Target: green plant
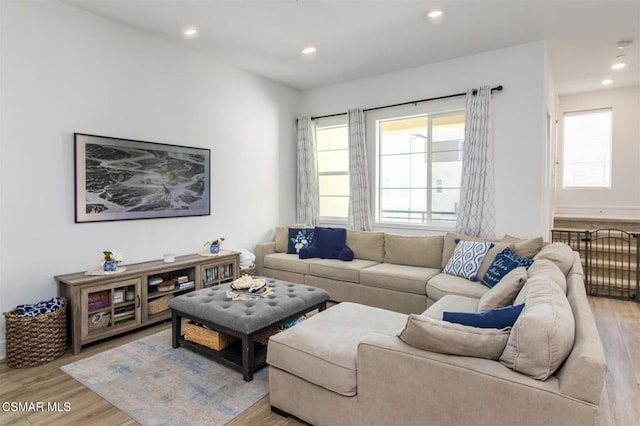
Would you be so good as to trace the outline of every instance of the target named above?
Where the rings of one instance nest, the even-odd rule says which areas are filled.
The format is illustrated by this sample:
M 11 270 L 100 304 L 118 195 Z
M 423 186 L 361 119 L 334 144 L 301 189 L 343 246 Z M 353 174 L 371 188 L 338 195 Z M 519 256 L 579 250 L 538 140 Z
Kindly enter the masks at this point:
M 101 260 L 102 262 L 111 261 L 121 262 L 123 259 L 123 255 L 115 250 L 109 250 L 107 251 L 102 251 L 103 255 Z
M 225 240 L 224 237 L 219 237 L 219 238 L 209 241 L 205 242 L 204 246 L 214 245 L 218 245 L 222 243 Z

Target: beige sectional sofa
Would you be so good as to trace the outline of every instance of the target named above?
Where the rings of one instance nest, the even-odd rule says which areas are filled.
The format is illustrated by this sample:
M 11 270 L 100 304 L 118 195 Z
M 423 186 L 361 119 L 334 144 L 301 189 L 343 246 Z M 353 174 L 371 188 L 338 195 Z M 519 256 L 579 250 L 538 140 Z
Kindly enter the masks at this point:
M 479 298 L 489 289 L 480 283 L 449 275 L 440 272 L 454 252 L 456 238 L 473 239 L 459 234 L 449 233 L 444 236 L 410 236 L 381 232 L 347 231 L 347 245 L 354 251 L 354 261 L 344 261 L 336 259 L 299 259 L 297 254 L 287 254 L 288 226 L 277 227 L 275 242 L 257 244 L 256 249 L 256 274 L 282 280 L 305 284 L 326 289 L 334 302 L 354 302 L 404 313 L 420 313 L 447 294 Z M 480 280 L 496 255 L 506 247 L 510 247 L 515 253 L 525 257 L 531 257 L 539 251 L 543 244 L 542 237 L 529 240 L 506 236 L 501 240 L 496 242 L 482 263 L 478 276 Z M 296 228 L 304 225 L 291 225 Z
M 314 425 L 452 425 L 486 426 L 522 424 L 547 426 L 586 425 L 594 424 L 606 373 L 604 354 L 585 292 L 582 269 L 578 255 L 566 247 L 551 245 L 540 253 L 529 270 L 519 269 L 523 277 L 512 279 L 514 304 L 524 303 L 524 308 L 513 327 L 500 330 L 483 329 L 501 340 L 489 356 L 485 345 L 474 345 L 477 328 L 442 321 L 442 311 L 476 312 L 503 284 L 503 280 L 488 293 L 471 282 L 452 281 L 443 276 L 433 288 L 428 287 L 440 275 L 437 267 L 406 265 L 384 261 L 416 263 L 416 258 L 398 258 L 379 251 L 375 260 L 363 259 L 359 266 L 331 274 L 328 270 L 331 264 L 315 262 L 291 263 L 279 252 L 264 256 L 263 273 L 281 278 L 320 284 L 330 291 L 345 287 L 337 293 L 339 298 L 403 308 L 397 311 L 409 312 L 429 304 L 427 311 L 411 315 L 354 303 L 341 303 L 270 339 L 268 350 L 270 401 L 275 411 L 288 413 Z M 398 294 L 388 303 L 377 289 Z M 384 284 L 382 275 L 396 281 L 394 285 Z M 419 330 L 422 323 L 430 323 L 429 327 Z M 374 269 L 367 278 L 367 269 Z

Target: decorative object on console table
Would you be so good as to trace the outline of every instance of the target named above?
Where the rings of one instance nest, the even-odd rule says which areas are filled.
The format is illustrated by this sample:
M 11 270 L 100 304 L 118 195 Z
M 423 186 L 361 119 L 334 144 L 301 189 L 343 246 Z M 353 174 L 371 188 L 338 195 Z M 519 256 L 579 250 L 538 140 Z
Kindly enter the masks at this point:
M 117 264 L 122 262 L 123 258 L 121 254 L 115 250 L 109 250 L 107 251 L 103 251 L 102 262 L 103 267 L 104 271 L 109 272 L 115 272 L 117 269 Z
M 209 246 L 210 253 L 214 254 L 218 254 L 219 252 L 221 243 L 224 241 L 224 237 L 219 237 L 219 238 L 209 241 L 205 242 L 205 246 Z

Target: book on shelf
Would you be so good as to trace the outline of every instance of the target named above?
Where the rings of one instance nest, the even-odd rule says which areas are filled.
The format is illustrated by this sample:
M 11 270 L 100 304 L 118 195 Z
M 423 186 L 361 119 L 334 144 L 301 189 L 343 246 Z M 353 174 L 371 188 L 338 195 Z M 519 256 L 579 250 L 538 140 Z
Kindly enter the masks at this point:
M 130 315 L 135 314 L 135 309 L 131 308 L 132 309 L 120 310 L 116 309 L 114 313 L 114 319 L 115 319 Z
M 178 289 L 182 290 L 183 289 L 188 289 L 196 286 L 194 281 L 188 281 L 186 282 L 185 282 L 178 284 Z
M 135 317 L 135 313 L 131 313 L 129 314 L 128 314 L 120 316 L 115 315 L 114 318 L 114 323 L 116 323 L 132 319 L 136 318 Z
M 184 283 L 189 282 L 189 277 L 186 275 L 182 275 L 184 276 L 179 276 L 176 278 L 178 283 Z

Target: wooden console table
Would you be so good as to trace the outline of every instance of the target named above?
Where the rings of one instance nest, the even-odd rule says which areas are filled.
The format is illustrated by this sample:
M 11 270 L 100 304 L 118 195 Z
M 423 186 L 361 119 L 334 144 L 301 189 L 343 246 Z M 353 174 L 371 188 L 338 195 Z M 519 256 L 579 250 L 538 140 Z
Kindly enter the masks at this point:
M 174 262 L 166 263 L 161 260 L 127 265 L 124 272 L 105 275 L 87 275 L 83 272 L 56 276 L 58 295 L 67 298 L 67 326 L 74 356 L 79 353 L 83 345 L 172 318 L 167 302 L 174 296 L 198 289 L 233 281 L 239 277 L 239 252 L 221 250 L 217 256 L 204 256 L 196 254 L 177 257 Z

